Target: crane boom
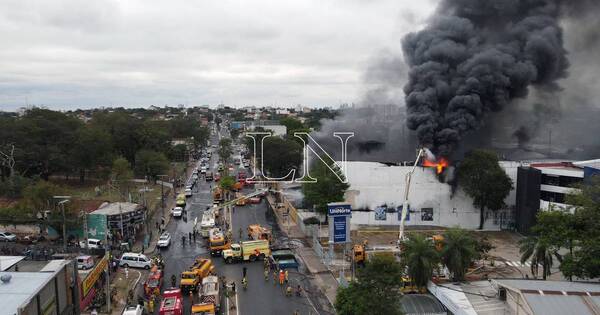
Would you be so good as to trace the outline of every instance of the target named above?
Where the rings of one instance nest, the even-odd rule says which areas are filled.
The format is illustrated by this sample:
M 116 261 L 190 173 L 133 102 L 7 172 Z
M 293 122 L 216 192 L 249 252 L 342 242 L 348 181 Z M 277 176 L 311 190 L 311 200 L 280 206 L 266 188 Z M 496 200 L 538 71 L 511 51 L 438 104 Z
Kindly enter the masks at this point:
M 425 152 L 422 147 L 418 152 L 417 157 L 411 170 L 406 174 L 405 179 L 405 184 L 404 199 L 399 226 L 398 246 L 400 246 L 403 237 L 404 231 L 404 224 L 406 217 L 408 209 L 408 202 L 410 186 L 412 174 L 413 174 L 421 158 Z

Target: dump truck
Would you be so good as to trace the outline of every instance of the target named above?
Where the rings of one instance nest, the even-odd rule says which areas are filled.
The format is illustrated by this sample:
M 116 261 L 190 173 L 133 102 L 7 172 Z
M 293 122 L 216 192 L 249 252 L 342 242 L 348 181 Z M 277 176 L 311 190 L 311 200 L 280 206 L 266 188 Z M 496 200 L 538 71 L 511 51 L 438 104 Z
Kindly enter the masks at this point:
M 220 287 L 219 280 L 217 276 L 206 276 L 202 281 L 202 288 L 199 294 L 199 298 L 200 304 L 212 304 L 214 307 L 214 309 L 217 313 L 220 309 Z
M 171 289 L 173 290 L 168 290 L 163 293 L 163 299 L 160 306 L 159 311 L 159 315 L 182 315 L 183 313 L 182 294 L 180 289 Z
M 218 232 L 220 233 L 215 233 L 209 237 L 209 246 L 210 252 L 212 256 L 217 256 L 222 254 L 223 250 L 230 249 L 231 247 L 231 242 L 224 236 L 222 232 Z
M 215 307 L 214 304 L 210 303 L 198 303 L 200 304 L 196 304 L 192 305 L 191 312 L 192 315 L 215 315 L 216 313 Z
M 251 241 L 246 241 L 244 242 L 231 244 L 231 248 L 229 249 L 223 250 L 223 257 L 226 263 L 231 263 L 239 261 L 255 261 L 260 258 L 263 259 L 269 256 L 270 252 L 269 241 L 265 240 L 255 240 Z
M 258 224 L 252 224 L 247 227 L 248 234 L 248 238 L 254 240 L 266 240 L 270 242 L 272 241 L 272 234 L 271 230 Z
M 186 292 L 191 291 L 195 291 L 201 282 L 203 278 L 209 275 L 214 269 L 211 259 L 196 259 L 195 263 L 191 266 L 189 270 L 181 273 L 180 287 L 182 291 Z

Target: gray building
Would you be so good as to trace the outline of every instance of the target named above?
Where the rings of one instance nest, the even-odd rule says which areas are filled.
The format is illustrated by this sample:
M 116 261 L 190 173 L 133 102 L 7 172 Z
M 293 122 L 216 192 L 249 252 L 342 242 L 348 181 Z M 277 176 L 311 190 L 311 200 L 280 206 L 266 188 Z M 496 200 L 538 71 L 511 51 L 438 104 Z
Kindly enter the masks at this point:
M 57 315 L 78 313 L 74 306 L 79 304 L 72 301 L 78 301 L 77 290 L 73 290 L 72 284 L 75 283 L 74 278 L 74 264 L 69 260 L 51 260 L 38 271 L 32 272 L 10 271 L 4 271 L 0 272 L 0 301 L 2 301 L 2 307 L 0 310 L 0 314 L 20 315 L 53 314 Z

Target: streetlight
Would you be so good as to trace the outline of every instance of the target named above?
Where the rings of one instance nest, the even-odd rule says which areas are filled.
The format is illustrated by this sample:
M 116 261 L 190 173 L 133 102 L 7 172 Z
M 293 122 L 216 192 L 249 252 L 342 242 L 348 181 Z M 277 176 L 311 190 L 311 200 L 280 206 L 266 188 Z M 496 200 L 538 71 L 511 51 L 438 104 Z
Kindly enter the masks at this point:
M 64 207 L 64 204 L 70 201 L 71 196 L 53 196 L 54 199 L 61 199 L 63 200 L 59 201 L 58 205 L 61 206 L 62 212 L 62 216 L 63 220 L 62 224 L 63 234 L 63 249 L 66 253 L 67 249 L 67 245 L 66 228 L 65 205 Z

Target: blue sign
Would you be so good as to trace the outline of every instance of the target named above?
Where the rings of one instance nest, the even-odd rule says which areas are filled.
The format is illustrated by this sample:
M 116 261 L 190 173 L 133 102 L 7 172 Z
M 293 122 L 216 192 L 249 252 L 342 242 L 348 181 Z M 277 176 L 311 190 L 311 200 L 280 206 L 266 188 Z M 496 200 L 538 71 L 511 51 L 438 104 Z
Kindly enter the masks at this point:
M 387 208 L 385 207 L 377 207 L 375 210 L 375 220 L 385 221 L 386 219 L 386 212 Z
M 331 216 L 349 216 L 351 215 L 352 209 L 350 204 L 341 204 L 331 203 L 333 204 L 328 204 L 328 215 Z
M 334 217 L 333 218 L 333 242 L 336 243 L 344 243 L 347 241 L 346 236 L 347 238 L 347 233 L 346 228 L 347 230 L 346 217 L 344 216 L 336 216 Z
M 403 206 L 399 206 L 397 207 L 398 217 L 398 221 L 401 221 L 402 212 Z M 405 220 L 408 221 L 410 221 L 410 207 L 409 205 L 406 213 L 406 217 Z

